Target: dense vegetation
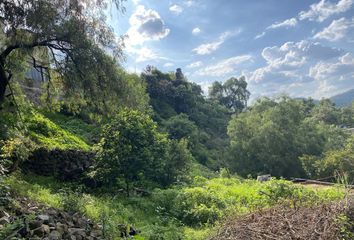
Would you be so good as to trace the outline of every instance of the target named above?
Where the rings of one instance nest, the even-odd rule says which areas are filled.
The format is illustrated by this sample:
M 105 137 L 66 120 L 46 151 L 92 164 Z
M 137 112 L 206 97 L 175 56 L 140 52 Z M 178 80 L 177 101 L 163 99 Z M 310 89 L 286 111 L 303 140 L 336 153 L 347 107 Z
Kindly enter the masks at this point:
M 18 198 L 25 196 L 34 201 L 69 212 L 81 212 L 102 226 L 106 239 L 118 239 L 124 235 L 118 225 L 135 226 L 141 231 L 134 239 L 206 239 L 230 215 L 242 215 L 281 204 L 294 208 L 300 205 L 306 207 L 340 199 L 347 195 L 342 187 L 314 189 L 293 184 L 289 181 L 291 177 L 324 178 L 334 182 L 349 183 L 354 180 L 354 137 L 348 129 L 354 127 L 354 106 L 338 107 L 326 98 L 317 103 L 311 99 L 293 99 L 284 95 L 273 99 L 261 98 L 250 105 L 246 79 L 233 77 L 223 82 L 214 82 L 208 93 L 204 93 L 199 85 L 188 80 L 178 68 L 175 73 L 165 73 L 149 65 L 140 75 L 127 73 L 119 64 L 122 51 L 104 17 L 104 12 L 112 4 L 121 10 L 120 1 L 97 1 L 31 0 L 22 5 L 17 1 L 4 0 L 0 5 L 0 164 L 0 210 L 18 209 Z M 39 97 L 25 87 L 37 80 L 25 78 L 25 73 L 33 68 L 45 70 L 44 83 L 39 86 Z M 20 224 L 12 222 L 0 229 L 0 237 L 5 237 Z M 270 174 L 278 178 L 264 184 L 253 179 L 260 174 Z M 50 166 L 56 174 L 40 176 L 43 171 L 33 171 Z M 77 162 L 85 158 L 85 165 Z

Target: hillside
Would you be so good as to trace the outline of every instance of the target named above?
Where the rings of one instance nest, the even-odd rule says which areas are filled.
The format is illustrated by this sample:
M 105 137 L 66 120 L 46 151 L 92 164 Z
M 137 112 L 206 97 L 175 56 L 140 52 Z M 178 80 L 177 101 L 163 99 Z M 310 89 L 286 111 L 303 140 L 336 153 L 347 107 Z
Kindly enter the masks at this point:
M 330 99 L 338 106 L 351 106 L 351 105 L 354 100 L 354 89 L 352 89 L 345 92 L 331 97 Z

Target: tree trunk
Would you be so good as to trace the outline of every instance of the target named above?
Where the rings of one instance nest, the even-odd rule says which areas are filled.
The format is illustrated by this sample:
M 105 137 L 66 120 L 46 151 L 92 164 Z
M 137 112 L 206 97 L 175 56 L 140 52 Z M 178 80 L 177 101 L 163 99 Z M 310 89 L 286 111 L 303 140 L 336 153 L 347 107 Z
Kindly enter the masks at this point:
M 0 63 L 0 107 L 3 102 L 4 102 L 5 98 L 6 89 L 9 81 L 3 65 L 3 64 Z

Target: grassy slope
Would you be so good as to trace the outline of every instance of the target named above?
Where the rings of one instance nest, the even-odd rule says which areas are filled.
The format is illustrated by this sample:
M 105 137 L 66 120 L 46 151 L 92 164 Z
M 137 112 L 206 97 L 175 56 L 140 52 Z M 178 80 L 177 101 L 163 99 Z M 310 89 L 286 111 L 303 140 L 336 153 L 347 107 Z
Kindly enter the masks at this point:
M 49 149 L 57 148 L 64 149 L 78 149 L 89 150 L 92 144 L 94 136 L 98 135 L 97 134 L 97 128 L 82 121 L 78 119 L 73 117 L 69 117 L 59 114 L 54 113 L 50 113 L 43 114 L 38 112 L 34 112 L 29 116 L 27 117 L 27 121 L 28 125 L 29 135 L 38 145 L 43 146 Z
M 96 195 L 85 193 L 79 193 L 78 186 L 71 184 L 63 184 L 51 178 L 36 176 L 23 176 L 18 174 L 8 178 L 7 183 L 21 195 L 29 197 L 39 202 L 58 208 L 77 207 L 77 209 L 96 221 L 104 221 L 108 230 L 114 235 L 118 235 L 114 226 L 120 223 L 132 224 L 142 231 L 140 239 L 159 239 L 156 237 L 165 237 L 163 239 L 179 239 L 175 236 L 179 234 L 185 239 L 195 240 L 204 239 L 212 233 L 218 225 L 217 221 L 213 224 L 205 224 L 190 226 L 184 225 L 170 214 L 161 210 L 164 205 L 169 204 L 167 196 L 168 190 L 155 190 L 151 197 L 134 197 L 127 199 L 123 196 Z M 178 187 L 177 201 L 184 199 L 186 203 L 191 203 L 188 208 L 182 207 L 186 214 L 190 213 L 198 219 L 198 214 L 205 213 L 201 208 L 209 208 L 213 211 L 220 213 L 218 221 L 230 214 L 246 214 L 261 208 L 272 206 L 281 200 L 300 201 L 304 204 L 314 204 L 326 201 L 338 199 L 343 197 L 343 190 L 338 188 L 314 190 L 294 185 L 282 180 L 277 180 L 264 184 L 251 180 L 243 180 L 232 178 L 216 178 L 208 180 L 203 178 L 199 178 L 190 186 Z M 213 204 L 208 204 L 205 199 L 215 203 L 223 202 L 222 207 L 213 208 Z M 294 194 L 280 189 L 290 185 L 290 189 Z M 273 196 L 278 195 L 277 199 L 270 198 L 265 194 L 270 194 L 273 190 Z M 67 189 L 77 189 L 72 191 Z

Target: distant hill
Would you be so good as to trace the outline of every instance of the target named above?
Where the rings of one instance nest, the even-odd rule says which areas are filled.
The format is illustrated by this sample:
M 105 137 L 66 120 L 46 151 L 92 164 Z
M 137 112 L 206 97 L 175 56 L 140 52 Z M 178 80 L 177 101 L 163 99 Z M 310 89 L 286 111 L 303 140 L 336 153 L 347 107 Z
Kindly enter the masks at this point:
M 338 106 L 350 106 L 354 100 L 354 89 L 351 89 L 351 90 L 344 92 L 344 93 L 333 96 L 330 99 Z

